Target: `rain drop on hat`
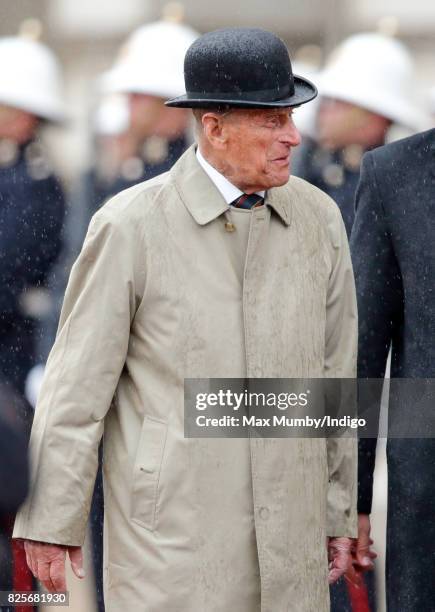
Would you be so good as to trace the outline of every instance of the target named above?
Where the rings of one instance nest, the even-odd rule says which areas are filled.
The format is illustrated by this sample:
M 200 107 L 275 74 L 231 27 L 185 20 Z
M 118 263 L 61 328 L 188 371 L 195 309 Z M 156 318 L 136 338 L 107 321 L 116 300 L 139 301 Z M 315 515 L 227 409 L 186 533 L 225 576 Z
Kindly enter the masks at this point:
M 235 27 L 206 33 L 197 39 L 189 48 L 185 57 L 184 66 L 185 94 L 167 101 L 166 105 L 173 107 L 200 108 L 217 108 L 226 106 L 244 108 L 259 108 L 292 107 L 306 103 L 316 97 L 317 89 L 309 80 L 293 74 L 289 54 L 285 43 L 273 33 L 262 29 Z

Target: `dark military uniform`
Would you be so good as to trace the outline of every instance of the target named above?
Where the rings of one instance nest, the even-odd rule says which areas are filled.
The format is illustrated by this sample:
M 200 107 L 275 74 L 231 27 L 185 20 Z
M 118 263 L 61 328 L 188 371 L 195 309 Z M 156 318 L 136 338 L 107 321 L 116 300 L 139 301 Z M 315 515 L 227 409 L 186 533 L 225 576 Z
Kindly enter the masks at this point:
M 38 317 L 49 308 L 49 299 L 46 289 L 48 275 L 61 249 L 61 232 L 64 215 L 64 197 L 60 184 L 51 172 L 41 146 L 36 140 L 19 147 L 9 141 L 0 141 L 0 353 L 0 371 L 5 379 L 22 393 L 28 371 L 38 359 L 36 353 L 38 329 L 37 325 Z
M 15 449 L 15 457 L 11 458 L 18 464 L 25 465 L 26 459 L 25 449 L 33 413 L 30 406 L 21 397 L 23 393 L 28 372 L 39 359 L 37 354 L 38 338 L 41 332 L 40 317 L 50 308 L 50 298 L 47 288 L 48 275 L 61 249 L 61 233 L 64 216 L 64 197 L 60 184 L 51 171 L 41 146 L 36 140 L 19 147 L 10 141 L 0 140 L 0 379 L 2 383 L 2 410 L 14 413 L 16 418 L 23 426 L 24 441 L 20 445 L 18 439 L 9 447 Z M 5 556 L 1 576 L 2 583 L 7 589 L 12 589 L 11 528 L 3 518 L 3 552 Z M 16 396 L 17 402 L 11 401 Z
M 171 141 L 156 136 L 152 136 L 145 141 L 139 155 L 126 160 L 122 165 L 121 174 L 111 183 L 105 186 L 100 183 L 96 192 L 100 200 L 93 203 L 100 207 L 106 199 L 133 185 L 150 179 L 170 170 L 173 165 L 187 148 L 188 144 L 186 137 L 182 136 Z M 103 201 L 100 199 L 103 194 Z M 95 206 L 92 212 L 95 212 Z
M 339 207 L 349 236 L 353 225 L 354 217 L 354 200 L 360 174 L 360 166 L 364 150 L 356 144 L 337 151 L 328 151 L 310 139 L 306 139 L 302 145 L 296 156 L 292 171 L 296 175 L 316 186 L 333 198 Z

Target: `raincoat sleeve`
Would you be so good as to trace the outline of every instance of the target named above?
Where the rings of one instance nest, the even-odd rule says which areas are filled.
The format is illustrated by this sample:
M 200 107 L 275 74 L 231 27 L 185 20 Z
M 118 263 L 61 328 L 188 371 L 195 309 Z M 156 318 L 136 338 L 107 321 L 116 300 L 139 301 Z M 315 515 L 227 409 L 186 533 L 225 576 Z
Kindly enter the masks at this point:
M 55 343 L 49 356 L 36 408 L 30 443 L 30 454 L 32 473 L 30 493 L 18 513 L 14 528 L 13 537 L 77 546 L 83 544 L 98 462 L 98 446 L 102 435 L 104 418 L 110 407 L 126 357 L 131 324 L 143 289 L 140 285 L 136 253 L 140 247 L 139 224 L 129 222 L 109 203 L 98 212 L 92 220 L 81 252 L 72 269 L 66 291 Z
M 356 216 L 351 238 L 351 250 L 356 282 L 359 319 L 358 374 L 360 378 L 382 379 L 385 374 L 388 355 L 395 329 L 400 325 L 403 315 L 403 294 L 401 273 L 395 254 L 385 213 L 377 175 L 376 158 L 370 152 L 364 156 L 361 172 L 361 176 L 356 195 Z M 373 483 L 377 438 L 362 438 L 359 442 L 358 481 L 358 511 L 367 515 L 371 512 L 373 489 Z M 380 386 L 375 418 L 379 421 L 382 387 Z
M 326 307 L 325 356 L 325 377 L 336 378 L 354 378 L 356 374 L 357 342 L 357 308 L 353 273 L 345 227 L 338 209 L 334 207 L 334 217 L 329 224 L 331 248 L 331 268 Z M 327 535 L 331 537 L 357 537 L 356 495 L 357 491 L 357 438 L 349 437 L 326 438 L 329 479 L 327 503 Z

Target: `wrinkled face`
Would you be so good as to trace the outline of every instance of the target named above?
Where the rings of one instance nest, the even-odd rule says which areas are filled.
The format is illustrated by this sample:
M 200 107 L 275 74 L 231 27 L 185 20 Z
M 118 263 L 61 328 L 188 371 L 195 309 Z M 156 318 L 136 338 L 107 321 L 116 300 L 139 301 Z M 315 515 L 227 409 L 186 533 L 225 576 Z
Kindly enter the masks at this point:
M 300 136 L 293 122 L 292 109 L 288 108 L 256 109 L 251 110 L 235 109 L 221 116 L 221 125 L 218 137 L 208 139 L 212 149 L 212 153 L 217 161 L 217 168 L 234 184 L 247 193 L 251 193 L 277 186 L 283 185 L 288 181 L 290 174 L 290 164 L 291 148 L 300 144 Z

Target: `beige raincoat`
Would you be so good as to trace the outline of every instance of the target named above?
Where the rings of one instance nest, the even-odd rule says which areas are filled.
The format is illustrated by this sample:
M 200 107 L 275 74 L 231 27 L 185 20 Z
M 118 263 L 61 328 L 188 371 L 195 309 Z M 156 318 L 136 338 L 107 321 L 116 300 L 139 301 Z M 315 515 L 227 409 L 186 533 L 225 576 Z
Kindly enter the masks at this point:
M 243 285 L 224 246 L 229 237 L 224 228 L 226 203 L 197 161 L 193 147 L 187 151 L 170 172 L 118 194 L 94 216 L 81 253 L 72 270 L 64 302 L 56 342 L 49 358 L 32 429 L 31 454 L 34 471 L 32 489 L 16 520 L 14 537 L 72 545 L 83 544 L 97 464 L 97 447 L 104 430 L 105 560 L 105 595 L 107 612 L 326 612 L 329 608 L 325 536 L 356 536 L 356 454 L 354 440 L 296 439 L 184 439 L 183 384 L 184 377 L 351 377 L 355 375 L 357 321 L 353 277 L 345 232 L 338 208 L 324 193 L 295 177 L 286 186 L 269 190 L 263 209 L 252 214 Z

